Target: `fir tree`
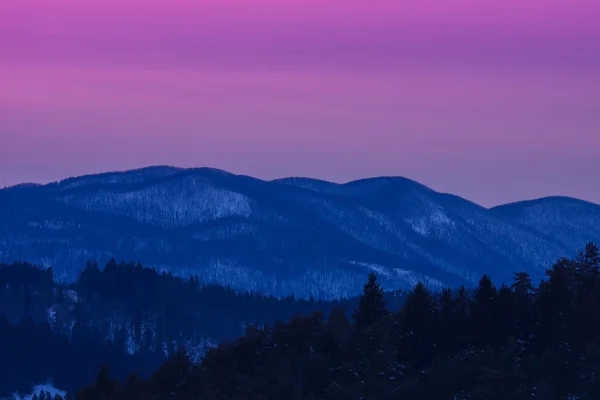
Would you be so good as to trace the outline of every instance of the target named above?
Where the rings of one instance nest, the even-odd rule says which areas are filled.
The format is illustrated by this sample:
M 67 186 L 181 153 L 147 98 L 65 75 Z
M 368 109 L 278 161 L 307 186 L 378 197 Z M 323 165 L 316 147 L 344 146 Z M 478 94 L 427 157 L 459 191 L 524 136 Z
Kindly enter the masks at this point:
M 517 303 L 515 294 L 508 285 L 503 284 L 498 291 L 495 304 L 495 319 L 494 323 L 495 329 L 495 334 L 491 345 L 498 349 L 505 345 L 509 338 L 514 338 L 516 335 Z
M 436 301 L 426 288 L 420 281 L 410 293 L 406 300 L 404 311 L 403 341 L 404 345 L 402 350 L 415 364 L 415 368 L 422 368 L 430 363 L 436 358 L 438 331 L 438 313 Z
M 455 302 L 453 293 L 451 288 L 443 288 L 440 296 L 439 297 L 438 304 L 439 310 L 438 310 L 440 326 L 444 329 L 444 333 L 439 336 L 439 346 L 438 351 L 440 356 L 446 357 L 453 353 L 456 349 L 457 338 L 453 335 L 454 331 L 452 329 L 452 323 L 455 317 Z
M 480 280 L 478 285 L 473 294 L 473 301 L 471 309 L 471 328 L 473 336 L 473 344 L 482 349 L 488 346 L 492 346 L 496 344 L 496 322 L 497 312 L 496 302 L 497 290 L 489 276 L 484 275 Z
M 577 282 L 577 294 L 580 299 L 585 297 L 594 290 L 598 288 L 600 281 L 600 252 L 597 246 L 592 241 L 586 244 L 584 249 L 579 251 L 575 260 L 575 274 Z
M 514 334 L 517 341 L 517 348 L 524 351 L 532 345 L 534 321 L 534 310 L 535 288 L 528 273 L 522 272 L 515 274 L 512 288 L 515 294 L 515 309 Z
M 558 260 L 546 273 L 547 279 L 541 282 L 538 290 L 539 294 L 536 303 L 539 321 L 536 327 L 536 344 L 539 352 L 543 349 L 553 349 L 559 346 L 564 347 L 569 344 L 572 337 L 572 327 L 575 321 L 575 313 L 574 306 L 577 296 L 576 279 L 576 269 L 573 261 L 564 258 Z
M 367 327 L 383 320 L 389 313 L 386 304 L 384 292 L 379 283 L 374 273 L 371 273 L 368 278 L 368 282 L 363 286 L 363 293 L 360 298 L 358 306 L 353 315 L 354 324 L 358 327 Z
M 531 279 L 530 275 L 526 272 L 519 272 L 514 274 L 513 282 L 511 287 L 516 294 L 520 297 L 529 299 L 533 296 L 535 292 L 535 288 Z
M 155 371 L 150 380 L 150 384 L 156 393 L 160 394 L 162 398 L 167 398 L 172 396 L 185 383 L 184 378 L 185 374 L 191 369 L 193 365 L 187 354 L 186 350 L 180 347 L 171 358 L 156 371 Z
M 454 299 L 453 309 L 454 317 L 450 323 L 450 327 L 446 328 L 455 341 L 455 349 L 467 349 L 471 344 L 471 337 L 470 330 L 464 328 L 470 326 L 470 322 L 471 304 L 468 291 L 463 285 L 458 290 Z

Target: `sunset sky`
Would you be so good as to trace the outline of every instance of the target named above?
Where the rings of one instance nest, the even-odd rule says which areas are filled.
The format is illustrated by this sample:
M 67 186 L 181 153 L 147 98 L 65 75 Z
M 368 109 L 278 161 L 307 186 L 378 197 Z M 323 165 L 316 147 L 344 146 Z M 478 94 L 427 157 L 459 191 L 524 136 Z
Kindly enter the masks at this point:
M 297 174 L 341 182 L 376 175 L 404 175 L 438 190 L 455 193 L 486 206 L 549 195 L 568 195 L 600 203 L 600 0 L 218 0 L 3 0 L 0 12 L 0 187 L 25 181 L 48 182 L 75 175 L 161 164 L 214 167 L 267 179 Z

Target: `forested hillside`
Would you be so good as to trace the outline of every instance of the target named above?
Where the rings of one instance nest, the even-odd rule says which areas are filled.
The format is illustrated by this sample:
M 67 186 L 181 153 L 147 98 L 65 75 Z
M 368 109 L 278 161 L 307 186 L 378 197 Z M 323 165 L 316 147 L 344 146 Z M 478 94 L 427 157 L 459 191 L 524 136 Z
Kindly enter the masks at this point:
M 105 264 L 112 257 L 149 264 L 184 278 L 198 274 L 201 284 L 213 284 L 268 294 L 327 300 L 359 296 L 365 276 L 374 271 L 388 290 L 411 289 L 419 280 L 432 290 L 463 285 L 473 287 L 484 272 L 499 283 L 509 283 L 514 272 L 527 271 L 537 282 L 543 275 L 544 269 L 558 258 L 575 256 L 573 249 L 583 246 L 587 240 L 600 241 L 600 205 L 574 199 L 552 198 L 488 209 L 457 196 L 437 192 L 417 182 L 401 177 L 382 177 L 359 180 L 342 184 L 299 178 L 268 181 L 207 168 L 189 169 L 151 167 L 138 170 L 84 176 L 42 186 L 20 186 L 0 190 L 0 262 L 23 260 L 54 268 L 55 277 L 64 282 L 74 282 L 89 259 Z
M 243 335 L 248 325 L 261 325 L 279 320 L 287 321 L 298 313 L 306 314 L 321 310 L 328 312 L 340 302 L 320 302 L 289 297 L 280 299 L 257 294 L 236 292 L 231 289 L 214 285 L 202 286 L 197 275 L 186 280 L 136 264 L 118 264 L 112 259 L 103 269 L 90 261 L 74 284 L 66 285 L 55 282 L 52 269 L 41 268 L 25 263 L 0 266 L 0 370 L 7 372 L 0 375 L 0 398 L 15 391 L 27 392 L 34 385 L 51 381 L 59 388 L 72 392 L 92 382 L 102 364 L 111 364 L 114 376 L 125 378 L 129 373 L 136 372 L 146 377 L 180 347 L 185 347 L 192 359 L 197 360 L 210 347 Z M 402 291 L 387 294 L 389 301 L 400 305 L 404 298 Z M 357 298 L 341 301 L 349 310 L 357 303 Z
M 182 351 L 178 352 L 146 379 L 134 375 L 125 381 L 113 380 L 108 369 L 102 369 L 95 383 L 76 395 L 76 399 L 322 399 L 428 399 L 445 400 L 600 399 L 600 312 L 600 258 L 598 247 L 590 243 L 573 259 L 560 259 L 549 269 L 539 285 L 533 284 L 527 273 L 517 273 L 511 286 L 496 287 L 489 277 L 483 276 L 471 296 L 463 287 L 456 294 L 447 288 L 439 295 L 431 294 L 423 284 L 417 284 L 399 309 L 389 306 L 375 275 L 370 276 L 359 302 L 350 320 L 343 309 L 335 307 L 328 319 L 320 312 L 295 317 L 287 323 L 280 322 L 248 331 L 244 337 L 209 350 L 200 363 L 195 363 Z

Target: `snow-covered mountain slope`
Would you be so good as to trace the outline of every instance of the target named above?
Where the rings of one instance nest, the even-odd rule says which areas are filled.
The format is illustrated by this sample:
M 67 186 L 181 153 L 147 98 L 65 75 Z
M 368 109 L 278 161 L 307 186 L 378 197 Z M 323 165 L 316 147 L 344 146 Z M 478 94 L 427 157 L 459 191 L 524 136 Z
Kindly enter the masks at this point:
M 266 181 L 213 169 L 181 169 L 169 167 L 152 167 L 139 170 L 79 177 L 44 186 L 22 186 L 0 190 L 0 261 L 24 260 L 54 267 L 56 275 L 66 280 L 73 280 L 89 258 L 104 262 L 111 257 L 137 261 L 182 275 L 199 274 L 204 281 L 230 285 L 236 288 L 286 295 L 291 294 L 328 298 L 358 294 L 369 271 L 376 271 L 387 289 L 406 288 L 421 280 L 432 286 L 472 284 L 485 272 L 502 281 L 509 281 L 512 273 L 525 269 L 538 277 L 557 257 L 571 255 L 588 240 L 600 238 L 600 206 L 571 199 L 559 198 L 487 209 L 459 197 L 436 192 L 412 180 L 393 177 L 372 178 L 341 184 L 303 178 L 294 178 Z
M 568 197 L 548 197 L 540 199 L 509 204 L 494 208 L 490 210 L 497 215 L 509 218 L 534 229 L 538 232 L 558 240 L 567 247 L 581 247 L 581 242 L 592 240 L 600 244 L 600 205 Z

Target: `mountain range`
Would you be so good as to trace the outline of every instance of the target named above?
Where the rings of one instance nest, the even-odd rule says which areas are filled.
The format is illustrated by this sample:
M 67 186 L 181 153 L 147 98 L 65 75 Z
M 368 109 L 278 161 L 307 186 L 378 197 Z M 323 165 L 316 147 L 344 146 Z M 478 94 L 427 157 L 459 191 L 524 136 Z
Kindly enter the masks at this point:
M 484 273 L 498 282 L 510 282 L 513 272 L 528 271 L 536 280 L 559 257 L 572 255 L 589 240 L 600 242 L 600 206 L 574 198 L 552 197 L 486 208 L 457 196 L 437 192 L 412 180 L 399 177 L 368 178 L 343 184 L 305 178 L 288 178 L 268 181 L 209 168 L 189 169 L 158 166 L 136 170 L 83 176 L 45 185 L 20 185 L 0 190 L 0 262 L 23 260 L 52 268 L 59 279 L 73 282 L 88 260 L 98 260 L 101 265 L 109 259 L 132 260 L 181 276 L 198 275 L 202 282 L 228 285 L 234 288 L 281 295 L 312 296 L 323 299 L 352 296 L 359 293 L 368 273 L 374 271 L 387 289 L 409 288 L 420 280 L 432 288 L 462 285 L 473 286 Z

